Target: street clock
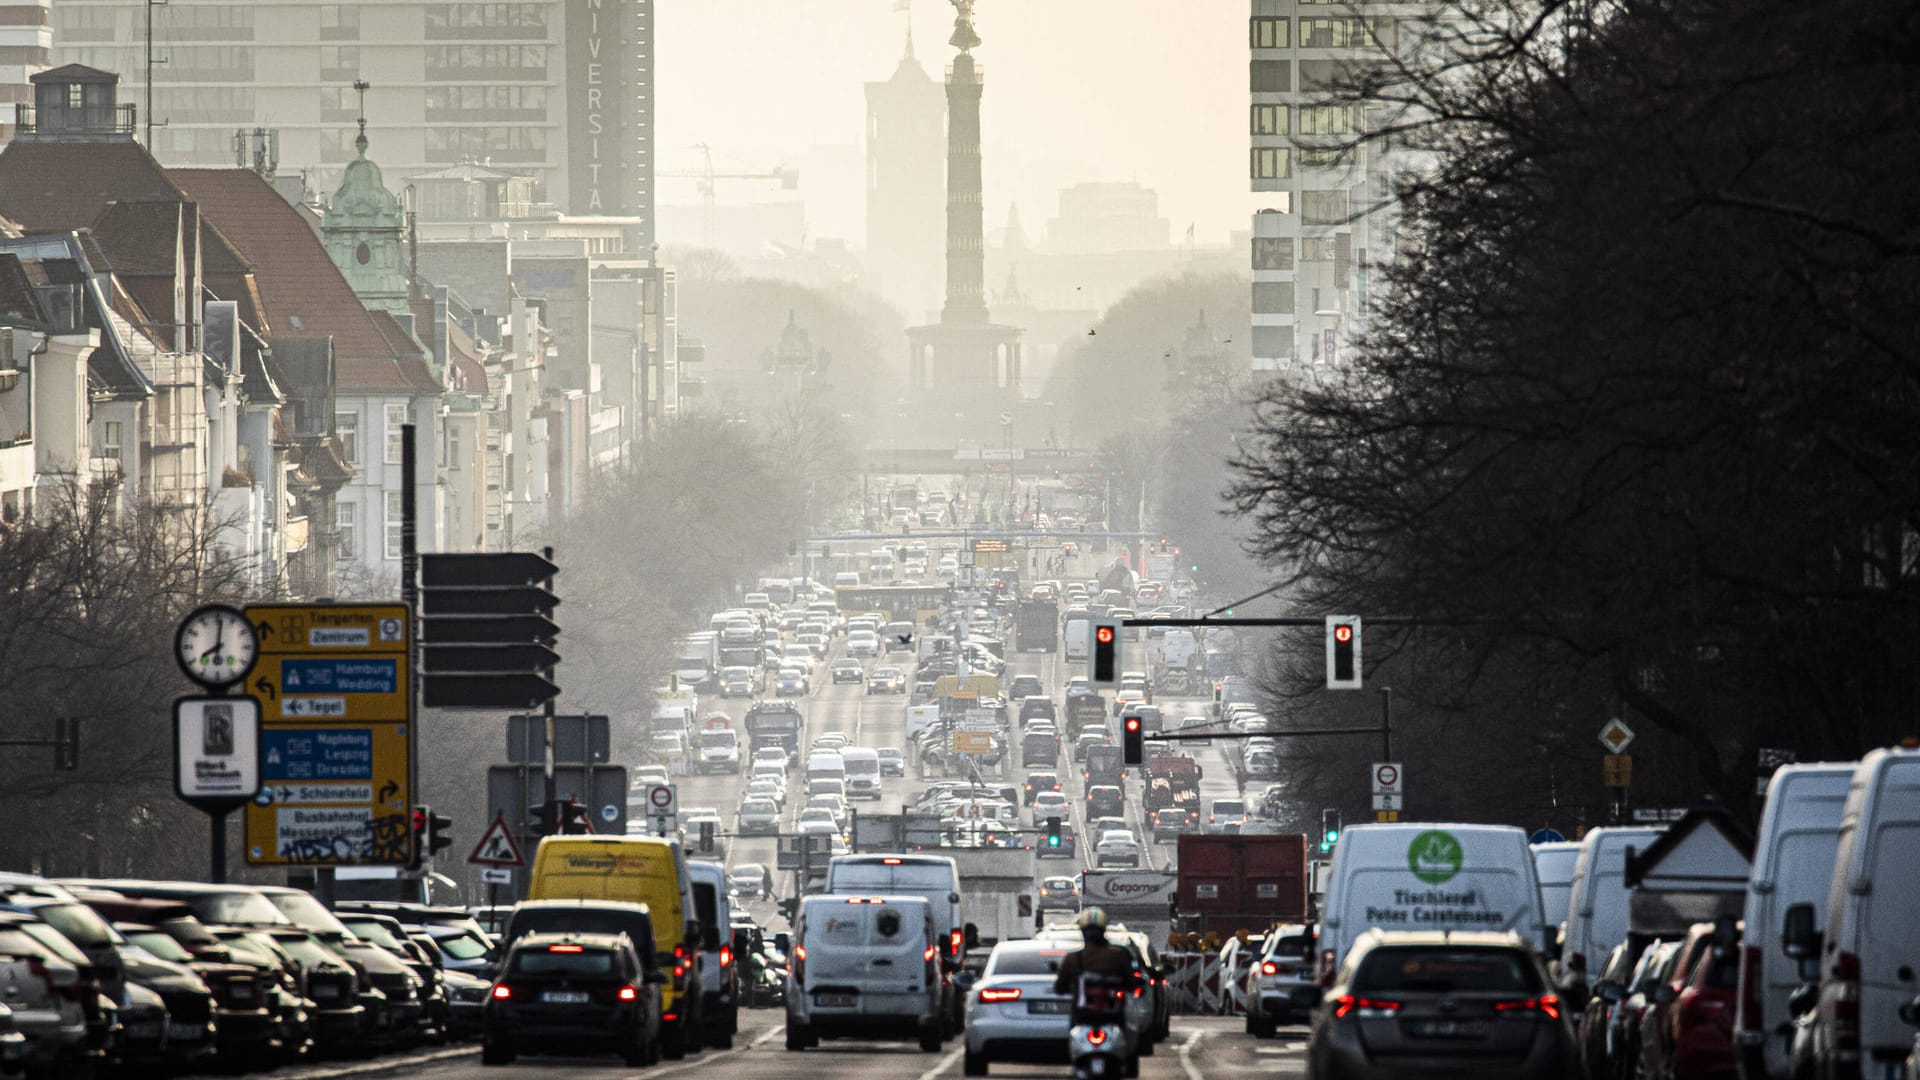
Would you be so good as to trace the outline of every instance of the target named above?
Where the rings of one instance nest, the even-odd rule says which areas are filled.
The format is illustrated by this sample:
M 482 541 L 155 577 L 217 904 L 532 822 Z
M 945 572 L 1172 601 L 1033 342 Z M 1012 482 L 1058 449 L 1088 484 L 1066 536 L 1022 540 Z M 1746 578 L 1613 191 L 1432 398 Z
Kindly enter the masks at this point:
M 221 689 L 243 681 L 255 665 L 260 650 L 256 631 L 243 612 L 227 605 L 207 605 L 193 611 L 181 623 L 176 633 L 175 652 L 176 660 L 188 678 L 210 689 Z

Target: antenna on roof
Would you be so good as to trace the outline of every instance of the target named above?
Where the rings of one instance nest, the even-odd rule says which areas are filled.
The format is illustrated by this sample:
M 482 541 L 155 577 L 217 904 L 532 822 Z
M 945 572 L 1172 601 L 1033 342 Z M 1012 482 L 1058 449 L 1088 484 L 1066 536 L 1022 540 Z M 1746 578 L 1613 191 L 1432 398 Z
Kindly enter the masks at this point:
M 367 122 L 365 104 L 366 91 L 370 88 L 370 83 L 362 79 L 356 79 L 351 86 L 357 92 L 359 105 L 358 128 L 358 134 L 355 145 L 361 156 L 365 156 L 368 145 L 366 133 Z

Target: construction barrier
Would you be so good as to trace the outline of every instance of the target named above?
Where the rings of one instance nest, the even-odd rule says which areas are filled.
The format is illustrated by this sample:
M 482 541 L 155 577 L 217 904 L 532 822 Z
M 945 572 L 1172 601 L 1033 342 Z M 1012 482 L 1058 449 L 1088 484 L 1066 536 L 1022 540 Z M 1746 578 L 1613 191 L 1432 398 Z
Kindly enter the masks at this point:
M 1171 996 L 1171 1010 L 1175 1013 L 1190 1015 L 1243 1015 L 1245 1011 L 1244 986 L 1227 976 L 1221 953 L 1170 952 L 1161 954 L 1160 958 Z

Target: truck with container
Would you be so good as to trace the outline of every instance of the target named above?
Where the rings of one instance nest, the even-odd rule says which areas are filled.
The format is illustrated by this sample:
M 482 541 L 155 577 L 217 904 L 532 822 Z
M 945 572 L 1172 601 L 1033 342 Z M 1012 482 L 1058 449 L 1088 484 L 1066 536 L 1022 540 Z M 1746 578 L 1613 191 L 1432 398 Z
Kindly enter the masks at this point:
M 1300 834 L 1250 835 L 1187 834 L 1178 837 L 1176 926 L 1182 930 L 1231 936 L 1238 929 L 1257 934 L 1276 922 L 1304 922 L 1308 913 L 1307 836 Z
M 702 631 L 685 635 L 677 640 L 673 673 L 680 684 L 690 687 L 703 687 L 713 681 L 722 665 L 719 648 L 719 633 L 712 631 Z
M 1034 853 L 1025 847 L 942 848 L 940 853 L 953 859 L 965 889 L 961 896 L 960 911 L 963 927 L 967 928 L 967 947 L 988 946 L 1004 941 L 1033 938 L 1036 927 L 1037 891 Z
M 1158 756 L 1147 761 L 1143 767 L 1146 779 L 1144 808 L 1148 813 L 1165 808 L 1180 808 L 1192 810 L 1197 816 L 1200 809 L 1199 782 L 1203 771 L 1193 757 L 1175 754 Z
M 1204 657 L 1195 633 L 1189 628 L 1168 628 L 1158 640 L 1158 648 L 1153 651 L 1155 683 L 1158 689 L 1170 695 L 1182 696 L 1192 693 L 1205 680 Z
M 1050 599 L 1028 599 L 1020 602 L 1015 611 L 1015 650 L 1021 652 L 1037 651 L 1052 652 L 1057 650 L 1059 634 L 1059 613 L 1057 603 Z
M 1084 730 L 1106 728 L 1109 708 L 1104 698 L 1097 693 L 1076 693 L 1067 695 L 1065 706 L 1065 740 L 1070 744 L 1078 739 Z

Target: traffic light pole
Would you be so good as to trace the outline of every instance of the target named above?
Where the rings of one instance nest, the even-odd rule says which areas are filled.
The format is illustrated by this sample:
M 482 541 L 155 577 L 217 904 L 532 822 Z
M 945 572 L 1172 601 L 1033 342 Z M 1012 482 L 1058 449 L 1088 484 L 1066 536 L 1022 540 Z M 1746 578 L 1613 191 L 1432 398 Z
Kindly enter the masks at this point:
M 544 718 L 543 799 L 549 808 L 550 818 L 557 826 L 560 820 L 555 769 L 556 704 L 554 698 L 548 698 L 544 705 Z M 543 557 L 551 564 L 555 550 L 549 545 L 543 549 Z M 551 592 L 555 580 L 550 576 L 546 581 L 546 588 Z M 547 671 L 548 680 L 552 680 L 554 673 L 550 667 Z

